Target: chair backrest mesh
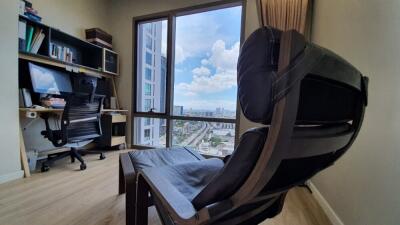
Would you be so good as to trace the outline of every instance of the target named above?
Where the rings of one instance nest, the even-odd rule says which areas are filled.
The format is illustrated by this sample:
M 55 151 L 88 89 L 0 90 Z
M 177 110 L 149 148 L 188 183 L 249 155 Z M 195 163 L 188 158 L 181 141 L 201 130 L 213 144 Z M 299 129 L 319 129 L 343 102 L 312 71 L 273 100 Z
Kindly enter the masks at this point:
M 91 102 L 89 96 L 84 94 L 82 95 L 74 95 L 70 96 L 67 100 L 66 106 L 64 110 L 62 122 L 62 126 L 64 126 L 66 131 L 68 135 L 67 143 L 82 141 L 95 138 L 101 136 L 102 132 L 101 131 L 100 115 L 103 98 L 102 96 L 95 96 Z

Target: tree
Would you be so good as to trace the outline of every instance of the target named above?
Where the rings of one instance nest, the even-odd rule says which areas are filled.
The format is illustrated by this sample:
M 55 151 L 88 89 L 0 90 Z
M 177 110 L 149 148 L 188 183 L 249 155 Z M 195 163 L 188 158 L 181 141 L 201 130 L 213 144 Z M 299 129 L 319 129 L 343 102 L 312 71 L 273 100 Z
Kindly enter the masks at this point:
M 221 138 L 217 137 L 212 137 L 210 138 L 211 146 L 214 147 L 215 147 L 222 143 L 222 142 Z

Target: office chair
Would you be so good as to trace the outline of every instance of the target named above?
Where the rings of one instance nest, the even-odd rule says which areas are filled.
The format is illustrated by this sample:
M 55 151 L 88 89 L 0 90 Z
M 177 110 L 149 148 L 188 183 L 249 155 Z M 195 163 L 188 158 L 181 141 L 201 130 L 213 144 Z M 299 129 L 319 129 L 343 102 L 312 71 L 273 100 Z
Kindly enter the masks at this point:
M 91 151 L 79 149 L 88 144 L 98 137 L 102 136 L 101 124 L 100 120 L 101 116 L 101 109 L 103 102 L 104 96 L 91 94 L 75 93 L 67 96 L 66 105 L 63 112 L 61 122 L 61 129 L 57 130 L 52 130 L 49 123 L 49 115 L 45 113 L 42 117 L 45 121 L 46 130 L 42 131 L 42 135 L 49 139 L 55 147 L 71 147 L 70 151 L 57 154 L 49 155 L 47 160 L 42 163 L 41 171 L 45 172 L 49 170 L 49 165 L 57 160 L 70 156 L 72 164 L 77 158 L 80 162 L 80 170 L 85 170 L 87 167 L 81 155 L 90 154 L 100 154 L 100 160 L 106 159 L 104 153 L 100 151 Z
M 355 140 L 361 127 L 367 102 L 367 90 L 368 78 L 362 76 L 359 71 L 343 59 L 322 47 L 306 42 L 302 35 L 293 30 L 283 32 L 270 27 L 263 27 L 254 32 L 242 46 L 238 62 L 238 95 L 243 113 L 250 120 L 264 125 L 263 127 L 253 128 L 243 134 L 233 154 L 225 160 L 216 159 L 181 160 L 183 153 L 178 157 L 174 156 L 177 149 L 171 151 L 163 149 L 120 154 L 120 177 L 125 178 L 121 183 L 120 192 L 127 192 L 127 201 L 135 201 L 135 205 L 127 205 L 127 224 L 148 225 L 148 206 L 154 203 L 164 225 L 209 225 L 239 225 L 258 224 L 281 213 L 287 193 L 290 189 L 303 183 L 322 170 L 330 166 L 346 152 Z M 133 188 L 137 196 L 128 195 Z

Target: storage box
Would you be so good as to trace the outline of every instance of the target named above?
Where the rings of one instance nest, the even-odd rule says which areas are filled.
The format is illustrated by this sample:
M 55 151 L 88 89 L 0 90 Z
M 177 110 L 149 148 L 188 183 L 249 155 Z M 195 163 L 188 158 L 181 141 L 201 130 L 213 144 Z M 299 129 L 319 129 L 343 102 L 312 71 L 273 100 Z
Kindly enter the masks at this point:
M 85 30 L 86 36 L 86 40 L 91 43 L 105 48 L 112 49 L 112 36 L 99 28 L 90 28 L 92 29 L 87 29 Z

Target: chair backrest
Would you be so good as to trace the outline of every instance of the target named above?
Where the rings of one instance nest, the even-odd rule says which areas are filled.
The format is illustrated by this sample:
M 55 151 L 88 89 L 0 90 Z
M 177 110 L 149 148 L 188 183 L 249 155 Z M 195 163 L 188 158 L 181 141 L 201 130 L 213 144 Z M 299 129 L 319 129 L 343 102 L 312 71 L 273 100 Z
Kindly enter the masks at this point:
M 306 42 L 303 36 L 294 31 L 283 32 L 269 27 L 264 27 L 254 32 L 246 41 L 242 47 L 238 62 L 238 85 L 239 99 L 244 115 L 251 121 L 264 124 L 265 127 L 251 129 L 242 135 L 239 144 L 224 167 L 192 201 L 195 208 L 199 210 L 206 210 L 213 220 L 223 221 L 227 224 L 237 224 L 244 221 L 254 224 L 279 213 L 286 194 L 289 189 L 300 184 L 334 163 L 351 145 L 355 139 L 361 126 L 367 101 L 367 87 L 368 79 L 346 61 L 328 50 Z
M 101 110 L 103 102 L 104 96 L 99 95 L 95 95 L 91 97 L 87 94 L 74 94 L 69 96 L 68 95 L 62 118 L 61 129 L 63 138 L 65 138 L 66 143 L 74 143 L 82 141 L 91 140 L 102 135 L 101 124 Z

